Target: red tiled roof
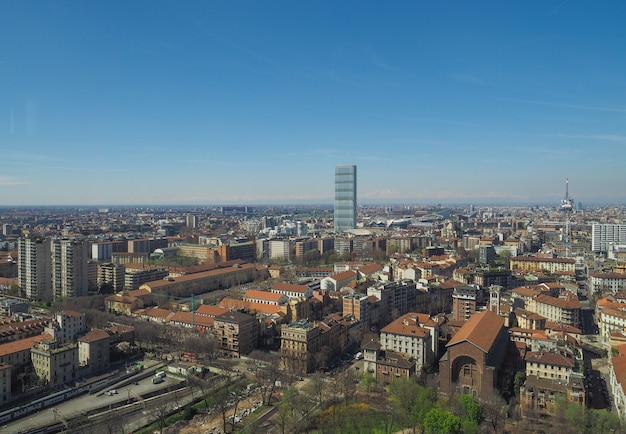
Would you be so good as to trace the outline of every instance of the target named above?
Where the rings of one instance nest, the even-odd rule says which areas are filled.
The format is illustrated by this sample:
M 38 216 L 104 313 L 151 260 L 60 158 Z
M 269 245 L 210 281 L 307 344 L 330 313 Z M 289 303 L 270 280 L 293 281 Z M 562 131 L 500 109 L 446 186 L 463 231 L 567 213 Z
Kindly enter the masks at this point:
M 40 335 L 23 339 L 2 344 L 0 344 L 0 356 L 4 356 L 18 352 L 27 350 L 31 348 L 38 343 L 45 339 L 50 339 L 54 338 L 49 334 L 45 333 Z
M 107 339 L 111 336 L 105 331 L 101 329 L 93 329 L 84 336 L 80 338 L 79 339 L 80 342 L 89 343 Z
M 275 291 L 286 292 L 296 292 L 304 294 L 309 288 L 307 285 L 303 285 L 277 282 L 273 285 L 272 289 Z
M 204 304 L 202 304 L 195 310 L 196 314 L 204 316 L 214 317 L 226 312 L 228 309 L 216 306 Z
M 574 368 L 574 361 L 560 354 L 552 352 L 528 352 L 525 357 L 526 362 L 547 364 L 555 366 L 560 366 Z
M 491 311 L 485 311 L 471 316 L 453 337 L 447 345 L 447 347 L 466 341 L 471 343 L 487 353 L 493 345 L 504 324 L 504 319 Z
M 285 296 L 281 293 L 278 293 L 266 291 L 250 289 L 245 293 L 244 298 L 245 299 L 264 300 L 273 302 L 277 303 Z

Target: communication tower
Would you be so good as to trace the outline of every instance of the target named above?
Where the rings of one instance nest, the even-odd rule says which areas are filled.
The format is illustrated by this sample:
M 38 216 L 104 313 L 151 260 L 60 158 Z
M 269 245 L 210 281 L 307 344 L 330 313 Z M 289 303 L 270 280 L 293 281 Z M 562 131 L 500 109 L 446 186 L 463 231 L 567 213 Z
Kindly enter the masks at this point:
M 563 246 L 565 250 L 565 257 L 570 257 L 571 245 L 571 216 L 573 209 L 574 200 L 569 197 L 569 193 L 568 188 L 569 182 L 567 177 L 565 181 L 566 185 L 566 191 L 565 198 L 561 200 L 560 208 L 563 213 L 564 217 L 564 226 L 563 230 L 562 237 Z

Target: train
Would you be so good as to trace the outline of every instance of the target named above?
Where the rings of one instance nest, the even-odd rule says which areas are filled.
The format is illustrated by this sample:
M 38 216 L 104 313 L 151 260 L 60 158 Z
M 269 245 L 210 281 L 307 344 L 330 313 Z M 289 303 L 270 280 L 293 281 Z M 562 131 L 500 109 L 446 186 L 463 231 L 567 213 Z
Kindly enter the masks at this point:
M 82 386 L 80 387 L 55 393 L 18 407 L 14 407 L 10 409 L 0 412 L 0 425 L 13 421 L 36 412 L 50 407 L 56 404 L 67 400 L 88 392 L 90 388 L 87 386 Z

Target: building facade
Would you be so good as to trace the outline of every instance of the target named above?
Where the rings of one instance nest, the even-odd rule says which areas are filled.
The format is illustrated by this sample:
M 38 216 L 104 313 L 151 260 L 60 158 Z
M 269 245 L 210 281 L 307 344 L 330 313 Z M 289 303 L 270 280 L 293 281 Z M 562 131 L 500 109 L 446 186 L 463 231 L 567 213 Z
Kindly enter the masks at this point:
M 53 387 L 73 382 L 77 379 L 78 373 L 78 348 L 76 344 L 70 344 L 63 346 L 59 345 L 55 340 L 43 340 L 31 349 L 31 356 L 33 367 L 38 377 L 42 380 L 46 382 L 48 386 Z
M 55 298 L 64 298 L 88 296 L 88 269 L 89 251 L 87 243 L 83 241 L 63 238 L 64 239 L 52 239 L 51 248 L 52 257 L 51 261 L 52 279 L 52 287 Z
M 215 317 L 214 326 L 218 343 L 218 350 L 221 354 L 237 357 L 248 354 L 258 346 L 259 336 L 259 324 L 257 320 L 250 315 L 235 311 L 230 311 Z
M 31 300 L 42 300 L 47 299 L 51 300 L 52 296 L 51 265 L 51 258 L 50 239 L 35 237 L 20 238 L 18 245 L 18 254 L 19 258 L 18 267 L 18 281 L 25 297 Z
M 335 231 L 340 232 L 356 228 L 357 212 L 357 169 L 355 165 L 341 165 L 335 167 L 335 192 L 334 215 L 334 227 Z
M 626 225 L 622 224 L 592 224 L 592 250 L 595 252 L 609 252 L 611 244 L 626 244 Z

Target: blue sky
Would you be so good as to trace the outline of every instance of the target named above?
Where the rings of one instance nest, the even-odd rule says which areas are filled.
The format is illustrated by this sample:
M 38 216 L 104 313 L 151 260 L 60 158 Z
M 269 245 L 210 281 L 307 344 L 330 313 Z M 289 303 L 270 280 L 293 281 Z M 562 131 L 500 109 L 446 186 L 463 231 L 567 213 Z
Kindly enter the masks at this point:
M 0 10 L 0 205 L 116 204 L 330 203 L 333 198 L 333 173 L 335 164 L 358 165 L 358 198 L 361 203 L 556 203 L 564 196 L 564 179 L 569 176 L 571 196 L 585 203 L 626 203 L 626 25 L 626 1 L 394 1 L 48 1 L 4 0 Z

